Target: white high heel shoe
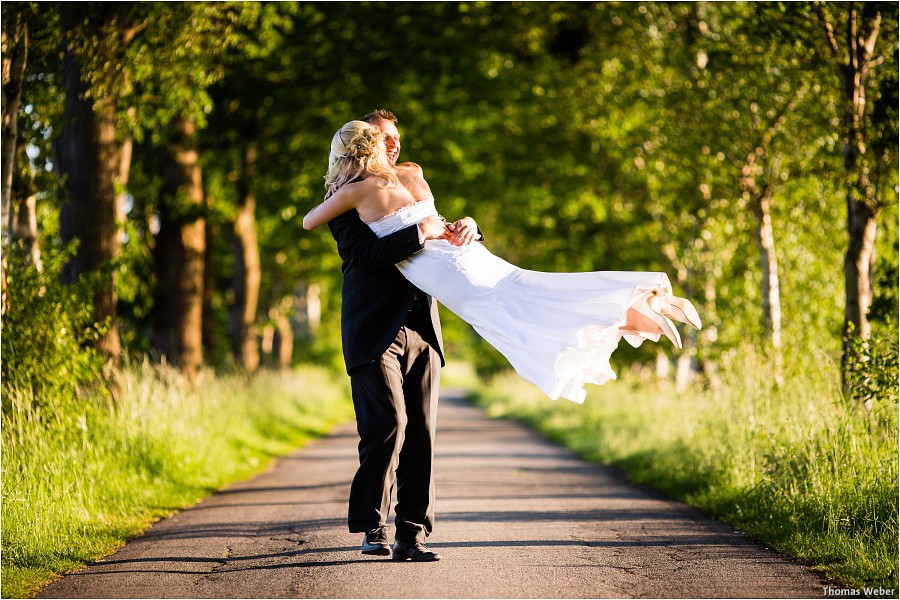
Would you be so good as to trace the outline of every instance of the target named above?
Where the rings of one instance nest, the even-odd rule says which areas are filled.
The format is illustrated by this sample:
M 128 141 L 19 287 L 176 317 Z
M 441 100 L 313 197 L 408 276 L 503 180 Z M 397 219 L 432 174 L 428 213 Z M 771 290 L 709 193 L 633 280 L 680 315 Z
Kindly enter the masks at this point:
M 661 306 L 661 314 L 677 321 L 688 324 L 698 330 L 702 329 L 702 324 L 698 313 L 689 300 L 668 294 L 664 294 Z
M 680 336 L 677 330 L 672 322 L 669 318 L 653 309 L 647 302 L 650 298 L 640 300 L 630 307 L 652 321 L 659 327 L 661 331 L 673 344 L 678 349 L 682 349 L 682 344 Z

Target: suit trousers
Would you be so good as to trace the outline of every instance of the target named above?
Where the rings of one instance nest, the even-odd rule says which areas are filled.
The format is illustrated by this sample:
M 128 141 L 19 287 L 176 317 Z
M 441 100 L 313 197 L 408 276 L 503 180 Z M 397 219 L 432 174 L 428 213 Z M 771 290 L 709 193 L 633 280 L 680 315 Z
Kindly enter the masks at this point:
M 426 317 L 413 310 L 391 345 L 375 362 L 350 371 L 352 394 L 359 436 L 359 467 L 352 481 L 349 502 L 348 523 L 350 532 L 364 532 L 387 524 L 393 490 L 396 484 L 397 503 L 395 509 L 396 540 L 412 543 L 424 541 L 433 529 L 434 485 L 433 462 L 441 357 L 418 333 L 417 322 Z

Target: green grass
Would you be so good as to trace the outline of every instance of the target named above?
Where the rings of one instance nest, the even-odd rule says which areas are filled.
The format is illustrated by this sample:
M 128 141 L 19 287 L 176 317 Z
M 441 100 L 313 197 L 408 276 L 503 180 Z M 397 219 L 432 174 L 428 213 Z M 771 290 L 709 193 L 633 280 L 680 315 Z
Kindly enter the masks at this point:
M 841 398 L 837 367 L 823 358 L 804 376 L 791 377 L 781 389 L 772 386 L 766 359 L 747 349 L 724 368 L 720 388 L 677 393 L 667 385 L 621 380 L 599 387 L 591 386 L 584 406 L 545 398 L 537 389 L 514 376 L 503 377 L 480 390 L 475 400 L 493 416 L 521 420 L 589 460 L 619 466 L 633 482 L 654 488 L 697 507 L 716 518 L 735 525 L 771 547 L 800 558 L 820 570 L 831 582 L 856 588 L 873 587 L 898 589 L 898 410 L 896 399 L 881 399 L 870 414 Z
M 222 487 L 263 470 L 276 458 L 327 432 L 334 424 L 352 419 L 353 412 L 345 379 L 325 370 L 305 369 L 290 374 L 262 373 L 254 377 L 220 376 L 205 371 L 193 386 L 171 370 L 146 366 L 119 376 L 115 401 L 100 395 L 66 401 L 65 406 L 47 406 L 28 396 L 3 397 L 2 431 L 2 597 L 7 598 L 27 597 L 59 574 L 106 555 L 162 517 L 193 504 Z

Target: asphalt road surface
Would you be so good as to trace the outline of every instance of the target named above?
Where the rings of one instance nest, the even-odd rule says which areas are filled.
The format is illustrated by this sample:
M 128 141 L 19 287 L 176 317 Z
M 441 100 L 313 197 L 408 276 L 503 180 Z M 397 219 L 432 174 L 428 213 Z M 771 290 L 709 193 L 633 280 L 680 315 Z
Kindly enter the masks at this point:
M 734 529 L 705 518 L 700 512 L 628 483 L 613 469 L 589 464 L 516 423 L 488 419 L 450 390 L 441 398 L 436 455 L 437 501 L 435 530 L 427 543 L 444 557 L 437 563 L 392 562 L 389 558 L 360 555 L 361 534 L 348 534 L 345 523 L 349 483 L 356 469 L 356 432 L 351 424 L 277 462 L 269 472 L 222 491 L 191 508 L 162 521 L 113 554 L 44 588 L 38 597 L 51 598 L 727 598 L 823 597 L 823 583 L 813 571 L 756 543 Z

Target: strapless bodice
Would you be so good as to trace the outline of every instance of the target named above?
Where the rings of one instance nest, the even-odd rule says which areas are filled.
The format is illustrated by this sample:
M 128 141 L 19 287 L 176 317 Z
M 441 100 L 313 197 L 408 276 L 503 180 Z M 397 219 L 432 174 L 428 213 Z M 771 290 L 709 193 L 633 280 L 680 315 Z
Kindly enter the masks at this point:
M 380 238 L 410 226 L 418 223 L 429 216 L 437 215 L 434 197 L 417 201 L 413 204 L 407 205 L 402 207 L 396 211 L 376 221 L 367 223 L 370 229 Z

